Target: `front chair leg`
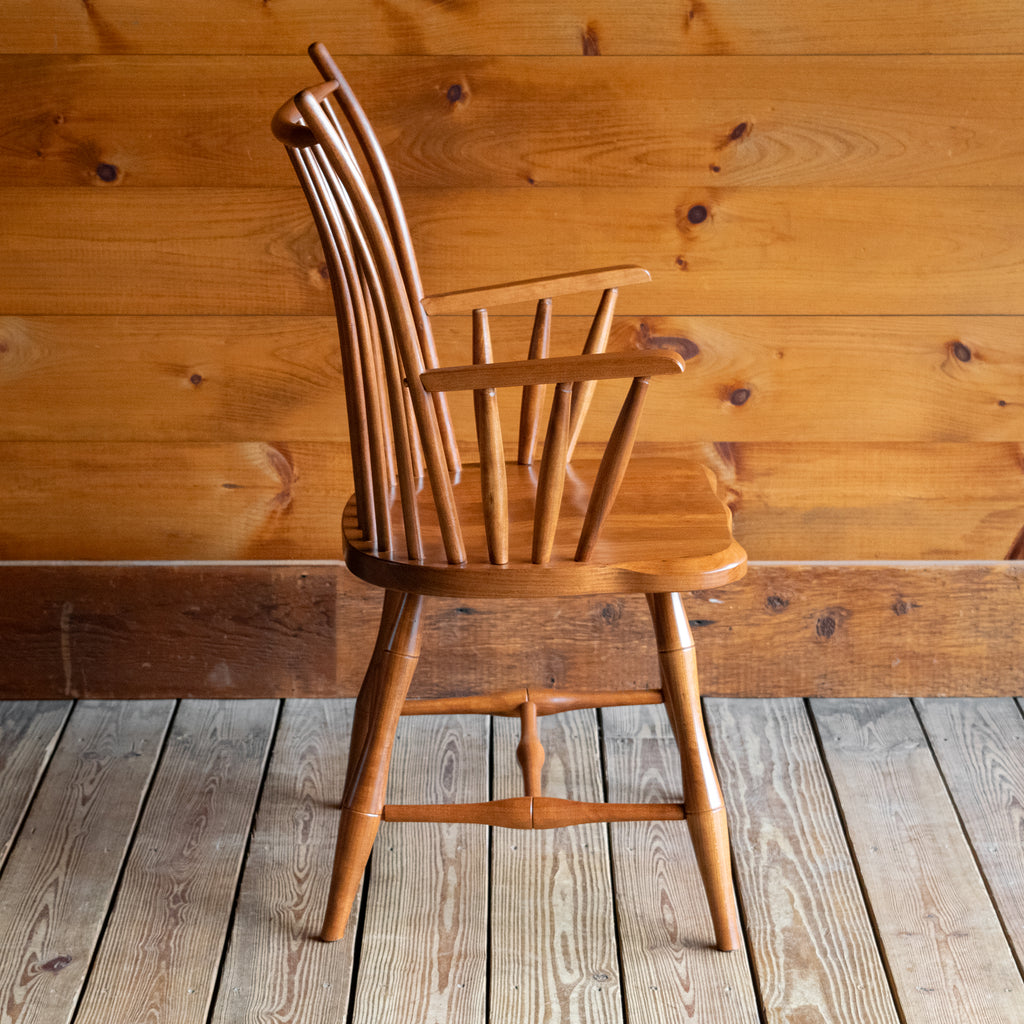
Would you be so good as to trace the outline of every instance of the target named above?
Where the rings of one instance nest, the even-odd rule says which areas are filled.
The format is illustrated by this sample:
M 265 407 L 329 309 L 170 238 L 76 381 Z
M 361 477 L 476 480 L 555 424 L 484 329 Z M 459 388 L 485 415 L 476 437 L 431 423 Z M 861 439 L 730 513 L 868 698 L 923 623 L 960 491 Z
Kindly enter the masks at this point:
M 422 596 L 388 591 L 385 596 L 380 626 L 372 659 L 357 699 L 342 808 L 328 903 L 321 934 L 323 941 L 334 941 L 343 935 L 379 827 L 386 789 L 392 748 L 401 711 L 419 657 Z
M 739 923 L 732 878 L 726 810 L 709 748 L 702 714 L 693 639 L 680 596 L 676 592 L 647 595 L 656 632 L 665 706 L 679 749 L 681 759 L 686 817 L 712 917 L 717 945 L 720 950 L 734 950 L 740 946 Z

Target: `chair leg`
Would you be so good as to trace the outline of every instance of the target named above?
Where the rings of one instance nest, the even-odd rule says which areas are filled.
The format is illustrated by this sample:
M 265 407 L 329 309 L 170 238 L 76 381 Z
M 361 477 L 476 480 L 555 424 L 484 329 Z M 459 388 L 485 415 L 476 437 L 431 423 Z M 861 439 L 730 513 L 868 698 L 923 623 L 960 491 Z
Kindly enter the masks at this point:
M 739 923 L 732 878 L 726 810 L 709 748 L 702 714 L 693 639 L 680 596 L 673 593 L 647 595 L 656 632 L 665 706 L 678 744 L 681 759 L 686 817 L 712 917 L 717 945 L 720 950 L 733 950 L 740 946 Z
M 423 601 L 422 596 L 387 591 L 374 653 L 358 696 L 330 890 L 321 936 L 324 941 L 334 941 L 343 935 L 379 826 L 384 802 L 393 743 L 402 707 L 418 660 L 420 645 L 420 617 Z

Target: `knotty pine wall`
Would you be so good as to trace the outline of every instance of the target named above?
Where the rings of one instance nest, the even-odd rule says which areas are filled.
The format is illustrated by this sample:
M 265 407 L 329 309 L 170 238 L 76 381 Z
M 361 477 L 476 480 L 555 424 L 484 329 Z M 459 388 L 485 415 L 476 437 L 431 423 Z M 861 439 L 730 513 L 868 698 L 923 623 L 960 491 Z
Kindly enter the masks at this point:
M 40 0 L 0 7 L 0 397 L 0 560 L 319 560 L 339 557 L 338 512 L 350 486 L 330 298 L 315 234 L 284 154 L 268 133 L 269 116 L 285 97 L 317 78 L 303 51 L 314 38 L 327 42 L 364 100 L 403 187 L 427 292 L 626 261 L 648 266 L 654 283 L 623 291 L 613 345 L 672 347 L 688 358 L 680 388 L 652 388 L 642 442 L 699 452 L 726 482 L 738 535 L 755 560 L 1004 560 L 1024 528 L 1024 10 L 1018 0 L 862 0 L 596 0 L 592 3 L 299 0 L 237 3 Z M 558 350 L 579 345 L 590 299 L 556 304 Z M 469 318 L 439 318 L 442 357 L 467 360 Z M 504 353 L 524 352 L 528 315 L 512 309 L 495 330 Z M 592 413 L 589 441 L 607 433 L 619 396 L 610 393 Z M 19 599 L 8 597 L 9 623 L 24 626 Z M 988 573 L 1014 594 L 1017 577 Z M 344 595 L 363 594 L 342 576 Z

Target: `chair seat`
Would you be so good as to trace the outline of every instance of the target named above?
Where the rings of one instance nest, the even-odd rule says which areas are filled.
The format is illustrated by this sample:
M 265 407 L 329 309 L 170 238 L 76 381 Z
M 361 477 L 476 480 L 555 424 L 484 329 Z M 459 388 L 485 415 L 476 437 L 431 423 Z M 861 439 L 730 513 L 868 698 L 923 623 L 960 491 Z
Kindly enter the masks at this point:
M 358 529 L 353 499 L 343 513 L 347 565 L 356 576 L 384 588 L 429 595 L 463 597 L 539 597 L 555 593 L 671 592 L 711 589 L 744 576 L 747 555 L 731 535 L 731 513 L 717 495 L 713 473 L 699 463 L 667 458 L 634 458 L 589 561 L 573 561 L 598 462 L 583 460 L 569 464 L 554 550 L 550 563 L 539 565 L 530 563 L 538 467 L 507 463 L 510 561 L 504 565 L 489 565 L 483 526 L 466 528 L 465 524 L 483 524 L 480 470 L 476 465 L 463 466 L 453 484 L 468 557 L 467 564 L 455 567 L 447 564 L 426 483 L 419 490 L 425 559 L 416 563 L 401 556 L 405 548 L 398 494 L 393 495 L 394 551 L 373 553 Z

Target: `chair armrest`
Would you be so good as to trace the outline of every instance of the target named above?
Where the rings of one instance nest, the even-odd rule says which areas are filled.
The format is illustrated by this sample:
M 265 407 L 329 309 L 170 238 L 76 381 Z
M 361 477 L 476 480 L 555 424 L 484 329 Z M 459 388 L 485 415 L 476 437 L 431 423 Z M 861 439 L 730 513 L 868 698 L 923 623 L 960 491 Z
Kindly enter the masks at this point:
M 650 281 L 649 271 L 637 266 L 625 265 L 519 281 L 491 286 L 425 296 L 420 303 L 428 315 L 463 312 L 526 301 L 533 301 L 592 290 L 613 288 Z
M 639 352 L 620 352 L 444 367 L 425 371 L 420 378 L 426 392 L 440 392 L 598 380 L 639 378 L 682 373 L 686 367 L 683 358 L 672 351 L 643 351 Z

